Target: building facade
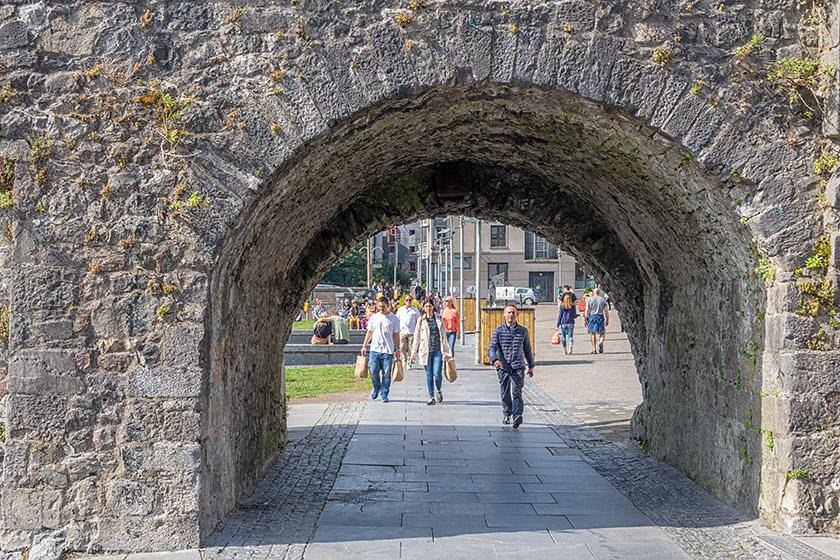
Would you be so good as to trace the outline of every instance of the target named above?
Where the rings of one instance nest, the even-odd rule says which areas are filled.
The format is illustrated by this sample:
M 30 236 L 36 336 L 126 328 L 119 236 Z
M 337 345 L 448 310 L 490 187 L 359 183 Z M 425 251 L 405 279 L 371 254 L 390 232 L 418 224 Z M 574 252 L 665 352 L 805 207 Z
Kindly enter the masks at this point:
M 487 297 L 487 288 L 492 278 L 495 285 L 530 287 L 540 292 L 542 300 L 553 300 L 558 287 L 569 284 L 579 291 L 595 285 L 595 279 L 579 266 L 572 256 L 564 254 L 558 259 L 557 247 L 542 237 L 516 227 L 497 222 L 489 222 L 455 216 L 425 220 L 396 228 L 405 249 L 399 263 L 400 267 L 421 279 L 429 289 L 439 290 L 446 295 L 459 295 L 461 287 L 461 260 L 463 260 L 464 291 L 468 297 L 474 297 L 477 266 L 480 266 L 480 297 Z M 476 252 L 477 228 L 481 227 L 481 254 L 479 263 Z

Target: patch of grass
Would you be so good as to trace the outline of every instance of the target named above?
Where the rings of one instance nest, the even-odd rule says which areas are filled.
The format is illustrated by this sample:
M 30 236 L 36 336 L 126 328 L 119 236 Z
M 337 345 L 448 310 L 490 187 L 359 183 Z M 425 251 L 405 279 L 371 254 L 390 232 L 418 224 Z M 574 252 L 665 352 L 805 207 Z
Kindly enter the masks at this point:
M 317 396 L 322 394 L 346 391 L 361 391 L 370 390 L 372 386 L 369 378 L 361 379 L 354 378 L 354 366 L 341 366 L 339 367 L 297 368 L 286 370 L 286 394 L 291 399 L 311 397 Z
M 292 330 L 314 330 L 314 320 L 304 320 L 293 323 Z

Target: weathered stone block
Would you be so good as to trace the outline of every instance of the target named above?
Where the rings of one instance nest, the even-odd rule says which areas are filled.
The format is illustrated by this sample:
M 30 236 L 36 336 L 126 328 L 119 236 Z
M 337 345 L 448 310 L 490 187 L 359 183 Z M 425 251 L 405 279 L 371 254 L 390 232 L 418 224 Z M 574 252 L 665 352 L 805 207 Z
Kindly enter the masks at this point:
M 199 547 L 200 531 L 196 514 L 181 515 L 104 517 L 99 520 L 94 544 L 104 550 L 140 551 L 157 550 L 169 550 Z
M 588 32 L 594 30 L 595 24 L 595 6 L 591 3 L 579 0 L 563 0 L 557 4 L 556 11 L 556 21 L 562 30 L 564 24 L 569 23 L 577 33 Z
M 154 505 L 154 492 L 152 488 L 146 484 L 138 482 L 118 480 L 110 483 L 108 491 L 107 501 L 109 510 L 118 515 L 128 515 L 132 516 L 141 515 L 146 515 L 152 512 Z
M 492 70 L 492 30 L 489 28 L 475 28 L 467 23 L 469 17 L 469 13 L 460 28 L 460 38 L 467 52 L 472 65 L 473 80 L 480 81 L 489 77 Z
M 99 477 L 92 476 L 81 480 L 72 485 L 68 494 L 68 502 L 67 507 L 71 516 L 78 521 L 83 521 L 91 518 L 101 512 L 104 502 L 104 492 Z
M 12 394 L 8 396 L 6 425 L 8 433 L 6 437 L 17 438 L 39 438 L 49 442 L 61 442 L 65 435 L 67 409 L 67 403 L 64 397 L 56 396 L 22 395 Z
M 775 349 L 782 349 L 801 350 L 807 347 L 807 341 L 813 336 L 817 329 L 812 319 L 787 313 L 767 317 L 766 323 L 767 333 L 765 340 L 765 347 Z
M 11 21 L 0 25 L 0 50 L 12 49 L 26 46 L 29 42 L 29 34 L 25 23 L 21 21 Z
M 840 378 L 837 374 L 840 369 L 840 356 L 835 352 L 828 352 L 800 350 L 801 351 L 782 352 L 780 356 L 780 368 L 779 373 L 783 381 L 785 390 L 791 393 L 812 394 L 827 394 L 833 392 L 840 392 Z
M 54 529 L 59 527 L 63 519 L 61 512 L 64 500 L 62 491 L 56 489 L 38 488 L 34 489 L 26 488 L 7 488 L 3 491 L 2 510 L 5 527 L 20 530 L 49 528 Z
M 169 412 L 164 416 L 163 434 L 166 439 L 172 441 L 197 441 L 200 436 L 200 414 L 193 412 Z
M 136 366 L 129 371 L 128 392 L 131 396 L 142 397 L 196 397 L 200 394 L 202 369 L 198 367 L 181 368 L 165 367 L 147 368 Z
M 834 173 L 827 183 L 825 195 L 827 203 L 834 208 L 840 208 L 840 173 Z
M 125 446 L 121 448 L 123 467 L 126 473 L 139 473 L 147 471 L 182 472 L 197 472 L 200 465 L 200 445 L 196 443 L 183 444 L 177 443 L 160 442 L 152 445 L 135 445 Z
M 198 363 L 200 346 L 205 333 L 203 326 L 199 325 L 183 325 L 171 326 L 165 330 L 162 346 L 161 365 L 166 367 L 177 368 L 185 368 L 191 365 Z
M 76 356 L 74 352 L 63 350 L 27 350 L 15 352 L 10 358 L 8 386 L 10 391 L 19 394 L 77 394 L 84 391 L 84 383 L 76 366 Z

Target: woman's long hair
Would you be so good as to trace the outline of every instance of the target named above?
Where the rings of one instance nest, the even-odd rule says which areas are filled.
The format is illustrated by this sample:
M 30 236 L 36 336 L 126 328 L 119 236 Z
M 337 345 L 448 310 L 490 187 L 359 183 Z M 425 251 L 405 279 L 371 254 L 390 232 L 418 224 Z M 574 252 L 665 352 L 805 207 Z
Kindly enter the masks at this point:
M 563 296 L 562 304 L 565 309 L 572 309 L 573 305 L 573 303 L 570 295 L 568 293 Z

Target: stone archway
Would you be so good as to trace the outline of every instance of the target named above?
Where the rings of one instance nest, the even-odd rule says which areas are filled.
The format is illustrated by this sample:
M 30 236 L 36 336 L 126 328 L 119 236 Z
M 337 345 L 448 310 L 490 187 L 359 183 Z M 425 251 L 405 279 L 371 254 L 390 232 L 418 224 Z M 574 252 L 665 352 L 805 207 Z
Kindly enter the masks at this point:
M 776 96 L 738 88 L 718 69 L 750 27 L 767 28 L 775 50 L 790 46 L 781 29 L 800 13 L 754 9 L 726 15 L 700 6 L 691 16 L 641 6 L 618 8 L 568 0 L 500 12 L 487 2 L 456 8 L 434 3 L 415 13 L 369 3 L 336 14 L 330 6 L 232 8 L 165 3 L 144 14 L 127 5 L 15 10 L 12 85 L 23 84 L 22 106 L 3 117 L 3 157 L 17 162 L 10 277 L 11 309 L 6 456 L 3 481 L 4 549 L 26 546 L 33 535 L 61 529 L 70 548 L 153 549 L 197 545 L 267 466 L 284 439 L 283 346 L 295 308 L 331 262 L 361 239 L 389 224 L 446 212 L 465 213 L 520 225 L 568 246 L 627 303 L 626 318 L 646 397 L 633 426 L 652 451 L 730 501 L 785 529 L 836 529 L 835 448 L 815 428 L 831 424 L 833 352 L 803 351 L 820 325 L 793 314 L 794 275 L 823 233 L 815 197 L 818 180 L 800 175 L 821 148 L 811 132 L 795 147 L 784 138 L 795 117 Z M 463 200 L 442 201 L 431 186 L 434 163 L 467 160 L 475 169 L 474 193 Z M 678 60 L 650 59 L 678 22 L 686 41 L 669 47 Z M 756 273 L 759 253 L 778 273 L 769 291 Z M 809 469 L 810 480 L 787 482 L 787 471 Z M 86 29 L 76 37 L 67 34 L 68 25 Z M 44 55 L 41 62 L 27 58 L 28 49 Z M 28 127 L 45 133 L 23 140 Z M 132 64 L 146 56 L 150 71 Z

